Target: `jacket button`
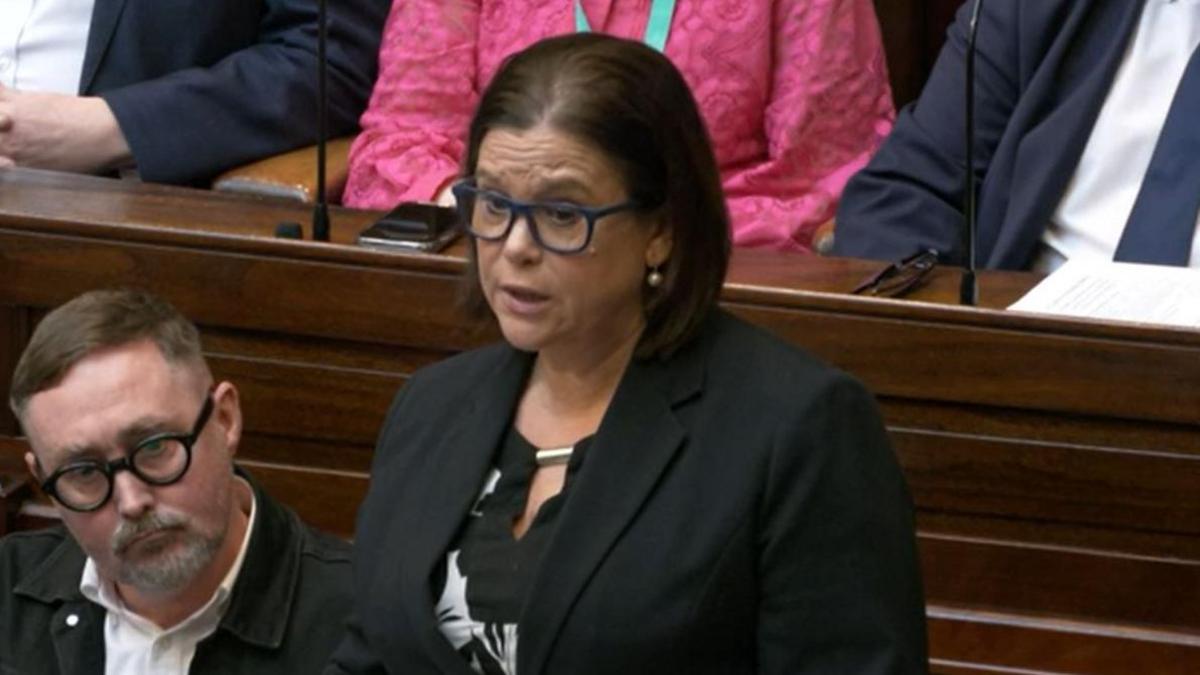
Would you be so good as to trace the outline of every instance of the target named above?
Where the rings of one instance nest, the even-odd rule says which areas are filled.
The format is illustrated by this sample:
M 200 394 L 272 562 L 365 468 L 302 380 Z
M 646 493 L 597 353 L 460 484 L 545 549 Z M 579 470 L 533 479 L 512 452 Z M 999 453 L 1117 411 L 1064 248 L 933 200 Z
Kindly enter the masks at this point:
M 66 617 L 65 622 L 68 627 L 74 627 L 78 625 L 79 621 L 79 616 L 76 614 L 71 614 Z

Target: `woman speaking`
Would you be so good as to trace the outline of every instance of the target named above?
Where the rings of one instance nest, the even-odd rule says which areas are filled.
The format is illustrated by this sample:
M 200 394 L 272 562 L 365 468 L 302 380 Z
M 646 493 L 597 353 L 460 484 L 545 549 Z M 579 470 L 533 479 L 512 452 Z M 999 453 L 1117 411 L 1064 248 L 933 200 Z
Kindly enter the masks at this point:
M 472 244 L 467 285 L 471 304 L 498 324 L 504 342 L 450 359 L 416 373 L 396 399 L 382 432 L 356 534 L 356 610 L 329 672 L 561 674 L 616 673 L 925 673 L 924 617 L 910 500 L 871 396 L 856 381 L 715 307 L 730 248 L 728 219 L 713 155 L 698 110 L 680 74 L 663 55 L 640 43 L 587 33 L 542 41 L 507 60 L 483 95 L 470 127 L 463 177 L 453 188 Z

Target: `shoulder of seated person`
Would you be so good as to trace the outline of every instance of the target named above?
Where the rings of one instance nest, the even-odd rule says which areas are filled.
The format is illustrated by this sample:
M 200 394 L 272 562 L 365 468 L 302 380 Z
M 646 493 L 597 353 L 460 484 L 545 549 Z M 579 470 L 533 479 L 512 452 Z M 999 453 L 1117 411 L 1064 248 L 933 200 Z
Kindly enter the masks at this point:
M 351 564 L 353 547 L 351 543 L 341 538 L 302 524 L 303 545 L 301 551 L 302 555 L 324 566 L 332 567 L 347 566 Z
M 63 546 L 63 552 L 58 555 L 78 555 L 81 565 L 85 557 L 63 525 L 47 527 L 11 533 L 0 539 L 0 578 L 5 586 L 11 590 L 23 577 L 39 568 Z

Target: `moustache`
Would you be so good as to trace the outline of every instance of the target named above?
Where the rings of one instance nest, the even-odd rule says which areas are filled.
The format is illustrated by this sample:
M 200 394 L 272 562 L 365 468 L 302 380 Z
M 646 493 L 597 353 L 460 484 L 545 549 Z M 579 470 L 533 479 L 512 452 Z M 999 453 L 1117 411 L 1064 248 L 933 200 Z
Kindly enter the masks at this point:
M 139 538 L 146 535 L 169 529 L 180 527 L 186 524 L 187 519 L 180 514 L 151 512 L 137 520 L 122 520 L 111 537 L 110 548 L 114 554 L 120 554 Z

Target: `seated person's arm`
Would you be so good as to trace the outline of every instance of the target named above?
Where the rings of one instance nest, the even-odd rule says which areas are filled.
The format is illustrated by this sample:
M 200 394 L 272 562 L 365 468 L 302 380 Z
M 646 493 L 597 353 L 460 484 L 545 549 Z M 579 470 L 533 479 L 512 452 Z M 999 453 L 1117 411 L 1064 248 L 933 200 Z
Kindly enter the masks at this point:
M 927 84 L 918 100 L 901 111 L 894 130 L 865 169 L 850 179 L 840 202 L 833 254 L 896 261 L 921 249 L 936 248 L 951 262 L 962 262 L 963 204 L 965 172 L 965 51 L 968 37 L 971 2 L 961 7 Z M 1015 14 L 1019 3 L 991 3 L 980 20 L 977 45 L 975 94 L 976 128 L 975 162 L 980 179 L 986 172 L 987 165 L 1003 133 L 1020 93 L 1015 73 L 1017 32 L 1013 18 L 1002 15 Z
M 362 122 L 362 130 L 351 149 L 349 176 L 342 202 L 350 207 L 388 209 L 403 201 L 433 201 L 458 170 L 464 139 L 479 93 L 476 87 L 477 36 L 479 28 L 479 1 L 446 3 L 442 0 L 413 0 L 397 3 L 387 23 L 380 59 L 380 74 Z
M 0 85 L 0 165 L 12 164 L 64 171 L 91 172 L 114 168 L 131 161 L 130 149 L 109 106 L 100 97 L 86 97 L 55 93 L 17 91 Z
M 181 70 L 157 79 L 102 92 L 101 96 L 108 103 L 129 145 L 142 177 L 150 181 L 189 182 L 203 179 L 227 168 L 316 141 L 316 3 L 312 0 L 268 0 L 259 25 L 259 43 L 229 55 L 210 67 Z M 385 0 L 346 0 L 329 3 L 328 91 L 330 136 L 352 133 L 374 79 L 379 33 L 389 3 Z

